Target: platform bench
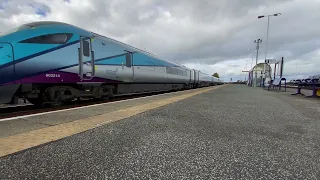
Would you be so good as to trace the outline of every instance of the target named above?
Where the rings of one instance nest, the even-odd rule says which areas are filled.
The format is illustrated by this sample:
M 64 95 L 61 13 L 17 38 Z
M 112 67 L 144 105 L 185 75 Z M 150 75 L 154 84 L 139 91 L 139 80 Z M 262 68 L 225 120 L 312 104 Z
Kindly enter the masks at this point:
M 297 92 L 290 95 L 302 95 L 306 97 L 315 97 L 320 98 L 320 96 L 317 96 L 317 92 L 320 88 L 320 83 L 318 78 L 315 78 L 311 79 L 305 79 L 301 81 L 298 83 Z M 304 87 L 308 87 L 308 86 L 310 87 L 311 85 L 312 89 L 312 95 L 308 96 L 305 96 L 305 95 L 301 93 L 301 89 Z
M 285 88 L 284 91 L 286 91 L 286 82 L 286 78 L 276 78 L 272 80 L 271 80 L 270 84 L 268 86 L 268 92 L 271 88 L 274 89 L 281 90 L 282 82 L 283 81 L 285 82 L 284 85 L 285 85 L 284 88 Z

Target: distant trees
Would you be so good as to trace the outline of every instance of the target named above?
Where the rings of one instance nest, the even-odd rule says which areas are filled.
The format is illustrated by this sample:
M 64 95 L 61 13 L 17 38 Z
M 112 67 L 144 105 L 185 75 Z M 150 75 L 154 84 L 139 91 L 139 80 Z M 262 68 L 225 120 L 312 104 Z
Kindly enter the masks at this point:
M 217 72 L 212 75 L 212 76 L 218 78 L 219 78 L 219 74 Z

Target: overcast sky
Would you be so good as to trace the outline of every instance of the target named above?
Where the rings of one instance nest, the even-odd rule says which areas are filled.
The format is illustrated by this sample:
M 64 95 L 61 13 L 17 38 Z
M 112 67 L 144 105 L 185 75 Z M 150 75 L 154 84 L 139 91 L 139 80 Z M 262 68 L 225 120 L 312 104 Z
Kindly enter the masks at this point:
M 224 81 L 243 79 L 246 75 L 240 71 L 251 68 L 252 52 L 248 51 L 249 48 L 255 48 L 254 40 L 259 38 L 263 39 L 260 49 L 258 62 L 263 62 L 265 50 L 267 18 L 258 19 L 257 16 L 278 13 L 283 15 L 270 18 L 269 47 L 267 58 L 275 58 L 280 59 L 283 55 L 285 62 L 284 75 L 289 78 L 300 78 L 311 75 L 320 74 L 320 0 L 0 0 L 0 21 L 1 33 L 22 24 L 34 21 L 51 20 L 69 23 L 121 41 L 136 47 L 144 49 L 158 56 L 211 74 L 218 72 Z M 255 54 L 253 64 L 255 64 Z

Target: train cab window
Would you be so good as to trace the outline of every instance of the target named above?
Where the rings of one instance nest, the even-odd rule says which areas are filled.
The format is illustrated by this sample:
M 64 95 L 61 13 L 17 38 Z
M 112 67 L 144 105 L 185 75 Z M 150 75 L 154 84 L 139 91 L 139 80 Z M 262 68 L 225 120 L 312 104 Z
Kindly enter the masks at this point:
M 127 67 L 131 67 L 131 58 L 132 60 L 131 55 L 132 57 L 131 53 L 127 53 L 126 56 L 126 65 Z
M 21 41 L 19 42 L 22 43 L 27 43 L 44 44 L 63 44 L 67 42 L 67 41 L 71 39 L 72 35 L 73 34 L 67 33 L 58 33 L 56 34 L 49 34 L 35 37 Z

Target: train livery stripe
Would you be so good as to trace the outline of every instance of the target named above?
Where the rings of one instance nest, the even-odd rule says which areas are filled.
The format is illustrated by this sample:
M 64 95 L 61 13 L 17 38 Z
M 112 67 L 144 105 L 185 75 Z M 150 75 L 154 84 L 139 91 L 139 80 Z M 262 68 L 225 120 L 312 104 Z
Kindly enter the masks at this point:
M 113 56 L 100 58 L 95 60 L 95 65 L 97 61 L 98 62 L 110 59 L 119 57 L 124 56 L 127 54 L 125 53 L 117 55 L 115 55 Z

